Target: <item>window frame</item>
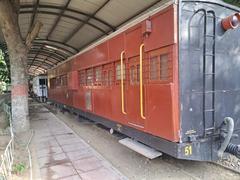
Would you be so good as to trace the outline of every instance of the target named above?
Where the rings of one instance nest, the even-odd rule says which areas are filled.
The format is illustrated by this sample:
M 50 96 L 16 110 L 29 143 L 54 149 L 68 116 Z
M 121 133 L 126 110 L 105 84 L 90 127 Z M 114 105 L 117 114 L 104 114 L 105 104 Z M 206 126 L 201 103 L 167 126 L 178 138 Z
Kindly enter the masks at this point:
M 173 82 L 173 66 L 172 51 L 172 47 L 165 47 L 167 48 L 163 48 L 149 52 L 148 60 L 149 65 L 148 66 L 148 73 L 149 79 L 148 77 L 149 83 L 153 84 L 156 83 L 160 84 L 164 84 L 168 83 Z M 167 78 L 163 79 L 161 79 L 161 73 L 160 75 L 161 67 L 161 61 L 160 57 L 164 55 L 167 55 L 168 59 L 167 60 L 167 74 L 168 72 Z M 158 70 L 157 74 L 158 76 L 156 80 L 151 79 L 151 58 L 156 57 L 157 55 L 158 59 L 157 57 L 158 65 Z
M 89 68 L 87 69 L 86 70 L 86 86 L 93 86 L 94 82 L 94 73 L 93 68 Z M 88 72 L 90 72 L 91 75 L 89 76 Z M 89 81 L 90 79 L 90 83 Z
M 121 80 L 121 62 L 117 61 L 119 62 L 115 62 L 115 80 L 116 82 L 120 82 Z M 123 65 L 123 79 L 125 82 L 126 78 L 126 63 L 124 60 Z M 119 66 L 119 71 L 118 69 Z
M 52 77 L 54 78 L 50 78 L 50 89 L 56 89 L 56 77 Z
M 62 75 L 60 77 L 61 81 L 61 85 L 59 86 L 64 87 L 68 86 L 68 81 L 67 74 Z
M 128 64 L 129 66 L 129 77 L 128 75 L 129 81 L 129 85 L 133 86 L 134 85 L 139 85 L 140 81 L 140 68 L 139 59 L 140 57 L 138 56 L 133 57 L 129 58 Z M 146 61 L 144 58 L 143 63 L 143 81 L 145 85 L 146 82 L 146 78 L 145 71 Z M 134 67 L 134 73 L 133 75 L 134 79 L 132 79 L 131 74 L 131 67 Z
M 79 70 L 78 73 L 78 77 L 79 85 L 80 87 L 85 86 L 86 86 L 86 69 L 81 69 L 83 70 Z
M 99 86 L 101 86 L 103 82 L 103 78 L 102 80 L 103 76 L 102 77 L 103 73 L 103 69 L 102 66 L 97 66 L 95 67 L 94 68 L 94 85 Z

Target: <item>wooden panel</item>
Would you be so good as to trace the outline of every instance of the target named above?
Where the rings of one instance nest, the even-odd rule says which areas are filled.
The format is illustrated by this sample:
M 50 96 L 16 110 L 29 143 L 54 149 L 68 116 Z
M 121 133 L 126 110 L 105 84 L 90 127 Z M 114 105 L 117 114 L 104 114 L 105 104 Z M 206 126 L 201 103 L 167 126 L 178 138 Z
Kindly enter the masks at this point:
M 67 74 L 70 70 L 71 72 L 71 62 L 69 61 L 67 62 L 62 64 L 58 66 L 59 67 L 55 69 L 56 74 L 54 75 L 59 76 L 65 74 Z
M 126 115 L 123 114 L 121 110 L 121 99 L 120 86 L 118 85 L 116 86 L 114 86 L 112 87 L 111 96 L 112 94 L 111 99 L 112 111 L 112 115 L 111 119 L 113 119 L 115 121 L 119 122 L 123 124 L 127 124 Z
M 108 59 L 108 42 L 104 42 L 106 43 L 101 44 L 94 48 L 76 57 L 73 61 L 74 70 L 77 70 L 90 67 L 94 64 L 95 65 L 106 63 Z
M 139 55 L 139 48 L 143 41 L 142 36 L 142 30 L 140 25 L 137 26 L 133 28 L 132 28 L 126 32 L 126 43 L 125 41 L 126 55 L 128 57 L 132 57 L 138 55 Z
M 79 85 L 78 71 L 71 71 L 73 72 L 69 72 L 68 75 L 68 89 L 75 90 L 77 90 Z
M 87 109 L 85 107 L 85 88 L 79 88 L 79 89 L 78 91 L 73 93 L 73 107 L 83 110 Z
M 109 61 L 115 60 L 113 61 L 115 61 L 120 59 L 120 55 L 121 53 L 124 49 L 124 35 L 123 33 L 109 40 Z
M 149 51 L 155 49 L 176 43 L 177 38 L 176 37 L 177 31 L 174 31 L 177 26 L 177 25 L 175 22 L 175 15 L 174 17 L 175 10 L 173 6 L 151 17 L 152 27 L 152 31 L 147 38 L 146 37 L 144 41 L 145 47 L 145 51 Z
M 151 84 L 147 86 L 147 100 L 146 102 L 148 110 L 147 111 L 147 116 L 146 125 L 147 131 L 154 135 L 159 136 L 172 141 L 178 141 L 178 135 L 176 130 L 175 132 L 175 127 L 178 123 L 177 124 L 178 119 L 173 118 L 173 98 L 172 94 L 173 92 L 173 88 L 172 84 L 161 84 L 163 85 L 155 84 Z
M 95 113 L 102 116 L 106 118 L 111 118 L 112 116 L 112 112 L 111 95 L 111 89 L 107 88 L 100 88 L 92 90 L 93 99 L 94 105 L 93 103 L 94 109 L 94 113 Z M 104 106 L 103 104 L 104 102 Z

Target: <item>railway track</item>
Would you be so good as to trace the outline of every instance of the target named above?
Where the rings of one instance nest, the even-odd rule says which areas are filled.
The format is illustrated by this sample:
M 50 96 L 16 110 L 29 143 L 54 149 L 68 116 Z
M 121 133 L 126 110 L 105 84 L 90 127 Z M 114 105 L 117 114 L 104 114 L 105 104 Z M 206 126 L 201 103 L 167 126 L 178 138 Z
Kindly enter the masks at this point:
M 210 162 L 213 164 L 219 166 L 223 168 L 234 172 L 240 175 L 240 171 L 234 168 L 223 164 L 219 162 Z

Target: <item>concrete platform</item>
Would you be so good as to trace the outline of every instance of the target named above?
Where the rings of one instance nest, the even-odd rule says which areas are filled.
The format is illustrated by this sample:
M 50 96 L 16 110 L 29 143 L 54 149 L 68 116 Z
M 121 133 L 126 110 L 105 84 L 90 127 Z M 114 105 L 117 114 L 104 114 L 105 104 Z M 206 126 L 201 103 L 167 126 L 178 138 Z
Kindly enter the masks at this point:
M 36 151 L 37 160 L 39 165 L 40 171 L 40 175 L 42 180 L 49 180 L 56 179 L 73 180 L 77 179 L 86 180 L 123 180 L 127 179 L 106 160 L 83 140 L 77 135 L 67 126 L 62 122 L 53 114 L 49 111 L 42 105 L 34 102 L 30 104 L 31 126 L 35 133 L 33 141 Z

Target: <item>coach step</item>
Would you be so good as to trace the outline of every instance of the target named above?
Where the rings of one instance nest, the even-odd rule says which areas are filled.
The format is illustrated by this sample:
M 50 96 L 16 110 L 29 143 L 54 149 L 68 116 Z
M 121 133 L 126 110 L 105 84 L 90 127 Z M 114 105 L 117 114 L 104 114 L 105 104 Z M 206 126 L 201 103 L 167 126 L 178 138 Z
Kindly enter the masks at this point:
M 124 138 L 124 139 L 119 140 L 119 143 L 140 154 L 150 159 L 154 159 L 162 155 L 162 153 L 146 145 L 132 139 L 128 138 Z

